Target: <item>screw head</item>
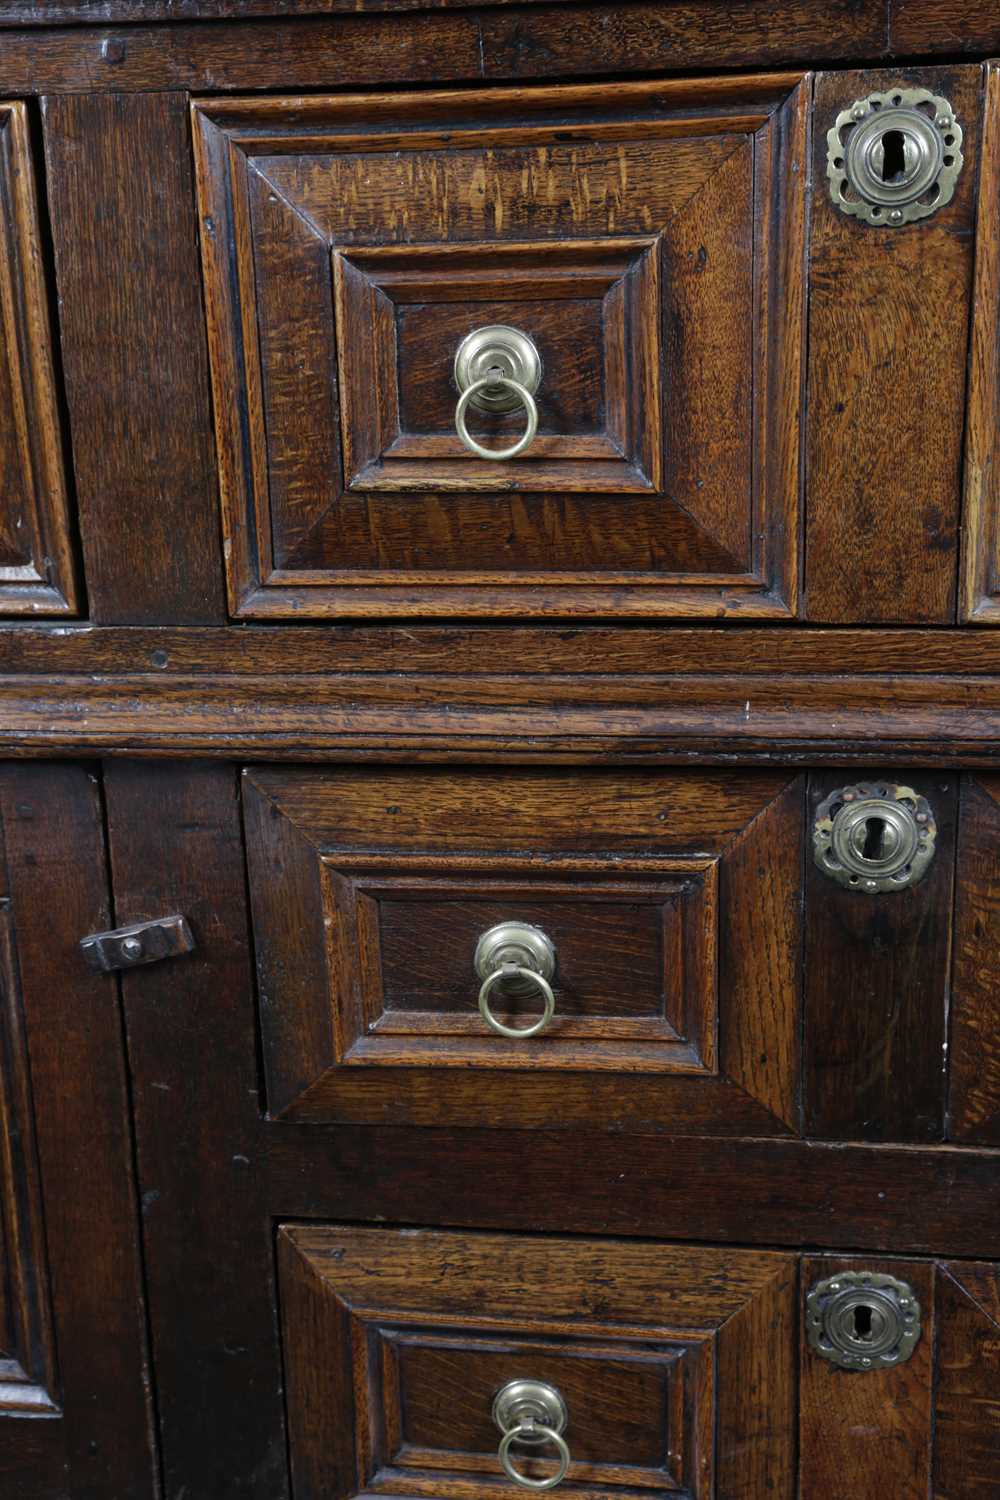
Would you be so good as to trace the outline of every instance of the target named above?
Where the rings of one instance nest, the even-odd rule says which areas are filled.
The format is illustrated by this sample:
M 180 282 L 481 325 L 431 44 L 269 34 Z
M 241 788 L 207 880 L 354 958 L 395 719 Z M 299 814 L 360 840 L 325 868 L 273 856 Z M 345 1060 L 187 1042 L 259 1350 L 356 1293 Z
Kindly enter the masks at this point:
M 123 957 L 130 961 L 135 961 L 142 957 L 143 949 L 142 944 L 138 938 L 134 937 L 128 937 L 123 940 L 121 944 L 121 953 Z
M 890 222 L 895 223 L 900 223 L 903 219 L 903 215 L 900 209 L 895 209 L 890 212 L 889 217 Z
M 868 107 L 866 103 L 860 102 L 854 106 L 852 113 L 854 118 L 859 121 L 865 118 L 868 112 Z
M 942 129 L 950 129 L 953 123 L 951 116 L 946 114 L 942 114 L 937 117 L 936 122 L 937 126 Z

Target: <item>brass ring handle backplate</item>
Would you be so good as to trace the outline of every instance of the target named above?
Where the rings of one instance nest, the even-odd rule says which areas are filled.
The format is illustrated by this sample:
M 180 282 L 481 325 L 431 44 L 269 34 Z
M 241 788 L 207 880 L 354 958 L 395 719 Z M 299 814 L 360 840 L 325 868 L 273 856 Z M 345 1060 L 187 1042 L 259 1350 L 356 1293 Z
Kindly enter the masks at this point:
M 493 1406 L 493 1420 L 502 1434 L 498 1455 L 503 1472 L 520 1487 L 536 1491 L 553 1489 L 565 1478 L 570 1462 L 570 1450 L 562 1434 L 568 1422 L 568 1413 L 564 1399 L 558 1389 L 544 1382 L 525 1379 L 509 1381 L 497 1394 Z M 516 1443 L 532 1446 L 551 1445 L 556 1449 L 558 1459 L 555 1471 L 544 1478 L 536 1479 L 522 1472 L 515 1465 L 509 1449 Z

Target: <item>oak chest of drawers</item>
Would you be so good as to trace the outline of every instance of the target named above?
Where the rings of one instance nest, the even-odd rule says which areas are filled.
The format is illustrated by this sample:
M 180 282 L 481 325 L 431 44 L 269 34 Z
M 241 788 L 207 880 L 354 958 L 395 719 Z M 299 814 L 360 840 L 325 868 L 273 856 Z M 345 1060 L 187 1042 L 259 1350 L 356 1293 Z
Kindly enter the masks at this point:
M 0 1494 L 23 1500 L 357 1500 L 357 1496 L 495 1500 L 552 1488 L 575 1500 L 989 1500 L 1000 1495 L 1000 247 L 1000 20 L 978 0 L 618 0 L 12 0 L 0 18 L 0 1350 Z

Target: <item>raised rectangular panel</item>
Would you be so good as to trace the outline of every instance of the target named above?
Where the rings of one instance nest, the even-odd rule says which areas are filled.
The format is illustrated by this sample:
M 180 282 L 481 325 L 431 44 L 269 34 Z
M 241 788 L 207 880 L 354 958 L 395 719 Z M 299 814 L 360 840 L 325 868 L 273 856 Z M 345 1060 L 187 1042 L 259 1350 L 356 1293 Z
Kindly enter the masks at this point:
M 768 77 L 404 95 L 198 101 L 193 109 L 230 607 L 236 615 L 725 615 L 787 617 L 797 609 L 807 87 L 800 74 Z M 455 433 L 454 354 L 466 334 L 485 324 L 513 325 L 534 338 L 542 363 L 539 436 L 519 458 L 501 464 L 469 454 Z M 512 442 L 524 413 L 477 417 L 476 436 L 494 448 Z
M 557 1388 L 566 1403 L 570 1464 L 559 1493 L 580 1499 L 595 1492 L 634 1497 L 644 1494 L 703 1500 L 718 1494 L 755 1500 L 765 1493 L 786 1500 L 794 1493 L 793 1375 L 796 1265 L 790 1255 L 569 1239 L 285 1225 L 279 1230 L 278 1253 L 293 1479 L 297 1493 L 342 1500 L 363 1494 L 463 1497 L 518 1492 L 500 1471 L 492 1406 L 496 1391 L 513 1378 L 538 1379 Z M 552 1474 L 551 1458 L 534 1459 L 521 1449 L 517 1460 L 536 1480 Z
M 798 993 L 802 788 L 799 778 L 782 775 L 473 772 L 461 773 L 254 770 L 245 776 L 245 808 L 269 1110 L 273 1116 L 298 1121 L 351 1120 L 530 1125 L 576 1121 L 662 1130 L 785 1133 L 797 1124 Z M 525 1040 L 495 1035 L 479 1013 L 475 953 L 480 936 L 506 920 L 545 931 L 555 947 L 554 1016 L 545 1031 Z M 493 1004 L 504 1024 L 522 1028 L 540 1018 L 538 992 Z
M 71 614 L 77 611 L 72 535 L 64 469 L 52 342 L 26 106 L 20 102 L 1 102 L 0 107 L 0 615 L 38 615 Z

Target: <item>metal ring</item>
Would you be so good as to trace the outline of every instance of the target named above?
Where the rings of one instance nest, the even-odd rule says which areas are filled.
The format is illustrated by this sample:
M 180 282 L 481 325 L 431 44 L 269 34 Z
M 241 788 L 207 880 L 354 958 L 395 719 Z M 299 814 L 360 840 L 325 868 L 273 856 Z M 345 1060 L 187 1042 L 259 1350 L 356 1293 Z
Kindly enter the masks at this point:
M 536 971 L 516 964 L 506 964 L 497 968 L 484 979 L 479 992 L 478 1005 L 480 1013 L 487 1024 L 497 1033 L 509 1038 L 524 1039 L 534 1036 L 546 1028 L 553 1017 L 555 1006 L 554 992 L 547 979 Z M 544 1008 L 541 1016 L 529 1026 L 521 1028 L 511 1027 L 500 1021 L 490 1009 L 489 1000 L 493 987 L 503 979 L 515 977 L 532 981 L 543 995 Z
M 524 451 L 535 438 L 538 427 L 538 410 L 533 395 L 525 386 L 508 376 L 498 373 L 489 375 L 472 383 L 462 392 L 455 411 L 455 425 L 457 433 L 465 446 L 479 457 L 495 461 L 504 461 L 514 458 Z M 488 387 L 507 387 L 515 393 L 524 407 L 527 415 L 527 427 L 521 438 L 508 449 L 492 450 L 482 445 L 469 433 L 464 417 L 472 397 Z
M 522 1487 L 537 1491 L 548 1490 L 558 1485 L 565 1478 L 570 1462 L 570 1450 L 563 1436 L 553 1428 L 533 1425 L 533 1432 L 544 1436 L 557 1449 L 559 1456 L 559 1467 L 554 1474 L 543 1479 L 534 1479 L 518 1471 L 514 1466 L 509 1453 L 512 1443 L 525 1434 L 521 1423 L 505 1431 L 499 1445 L 498 1454 L 502 1468 L 509 1478 Z

